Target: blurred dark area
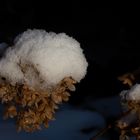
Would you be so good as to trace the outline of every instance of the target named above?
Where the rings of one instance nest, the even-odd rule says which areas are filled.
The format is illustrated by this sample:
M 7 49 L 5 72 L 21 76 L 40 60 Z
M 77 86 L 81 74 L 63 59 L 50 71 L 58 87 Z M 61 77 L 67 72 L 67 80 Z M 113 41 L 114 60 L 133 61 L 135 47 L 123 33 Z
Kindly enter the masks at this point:
M 70 101 L 71 104 L 82 104 L 82 103 L 86 97 L 90 96 L 94 98 L 98 98 L 116 95 L 123 89 L 127 87 L 117 80 L 117 77 L 127 72 L 130 72 L 140 67 L 140 55 L 139 46 L 140 42 L 138 37 L 139 31 L 138 32 L 139 21 L 138 15 L 139 11 L 135 7 L 133 8 L 121 6 L 116 8 L 115 7 L 107 8 L 100 8 L 94 4 L 90 3 L 83 3 L 83 7 L 81 4 L 83 2 L 77 4 L 70 1 L 65 1 L 65 3 L 60 3 L 58 4 L 52 1 L 52 3 L 43 3 L 39 1 L 35 2 L 36 1 L 14 1 L 6 0 L 0 2 L 0 43 L 5 42 L 11 45 L 13 44 L 13 41 L 16 35 L 30 28 L 44 29 L 48 32 L 52 31 L 57 33 L 64 32 L 69 35 L 73 37 L 80 42 L 83 49 L 89 65 L 87 74 L 85 78 L 81 83 L 77 85 L 77 90 L 72 95 Z

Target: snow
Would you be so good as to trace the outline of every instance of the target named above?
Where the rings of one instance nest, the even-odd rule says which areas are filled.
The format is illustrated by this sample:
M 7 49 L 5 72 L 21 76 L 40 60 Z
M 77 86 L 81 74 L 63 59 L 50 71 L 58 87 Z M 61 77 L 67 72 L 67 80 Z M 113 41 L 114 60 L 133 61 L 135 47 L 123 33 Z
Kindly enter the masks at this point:
M 121 112 L 121 109 L 119 96 L 111 96 L 113 97 L 99 98 L 101 99 L 87 98 L 87 100 L 82 104 L 84 105 L 79 107 L 72 106 L 68 104 L 62 104 L 57 112 L 56 111 L 55 118 L 57 120 L 51 121 L 50 122 L 50 127 L 46 129 L 44 128 L 40 131 L 39 131 L 32 133 L 27 133 L 23 132 L 17 133 L 15 129 L 15 124 L 14 126 L 13 120 L 9 121 L 4 121 L 1 116 L 0 125 L 0 139 L 9 140 L 13 139 L 16 140 L 20 139 L 21 140 L 32 140 L 30 139 L 38 140 L 42 139 L 43 140 L 59 140 L 57 139 L 66 140 L 88 140 L 92 137 L 96 135 L 101 129 L 106 127 L 106 119 L 109 118 L 115 118 L 119 116 Z M 110 139 L 109 134 L 97 138 L 97 140 L 108 140 Z M 93 130 L 88 133 L 83 133 L 81 130 L 85 128 L 94 128 Z
M 104 128 L 106 124 L 104 119 L 99 113 L 95 112 L 93 112 L 81 109 L 77 109 L 69 105 L 65 104 L 63 104 L 60 108 L 55 117 L 57 119 L 55 120 L 50 122 L 50 124 L 49 128 L 45 129 L 45 128 L 40 131 L 32 133 L 28 133 L 22 132 L 18 133 L 16 132 L 14 123 L 10 121 L 3 121 L 1 117 L 0 122 L 0 139 L 9 140 L 13 139 L 16 140 L 32 140 L 30 139 L 39 140 L 59 140 L 57 139 L 64 140 L 88 140 L 97 133 L 100 129 Z M 87 128 L 92 128 L 90 127 L 94 127 L 93 131 L 89 133 L 84 133 L 80 130 L 82 129 Z M 100 140 L 104 138 L 102 138 L 97 139 Z
M 125 90 L 121 91 L 120 95 L 123 100 L 127 100 L 138 101 L 140 100 L 140 84 L 136 84 L 132 86 L 129 90 Z
M 133 87 L 129 90 L 128 91 L 128 99 L 131 100 L 140 100 L 140 84 L 134 84 L 136 85 L 132 86 Z
M 50 122 L 50 127 L 46 129 L 44 128 L 40 131 L 39 131 L 32 133 L 27 133 L 23 132 L 17 133 L 15 129 L 15 124 L 14 126 L 13 120 L 5 121 L 4 121 L 1 116 L 0 123 L 0 139 L 9 140 L 13 139 L 16 140 L 20 139 L 21 140 L 32 140 L 30 139 L 39 140 L 59 140 L 57 139 L 66 140 L 88 140 L 92 137 L 96 135 L 101 129 L 106 127 L 106 120 L 104 120 L 108 117 L 117 117 L 120 113 L 120 105 L 119 96 L 113 96 L 108 98 L 96 99 L 97 100 L 90 98 L 86 100 L 88 101 L 84 102 L 85 106 L 79 107 L 72 106 L 68 104 L 62 104 L 57 112 L 56 111 L 55 118 L 57 120 L 51 121 Z M 85 128 L 94 128 L 91 132 L 87 133 L 83 133 L 81 130 Z M 107 136 L 108 135 L 97 138 L 97 140 L 108 140 L 110 139 L 109 135 Z
M 87 107 L 95 110 L 99 112 L 106 118 L 110 117 L 114 117 L 119 116 L 121 112 L 120 97 L 118 96 L 111 96 L 109 97 L 98 99 L 89 98 L 85 101 L 87 105 Z
M 79 42 L 74 39 L 75 38 L 70 37 L 64 33 L 60 33 L 58 34 L 51 32 L 49 33 L 44 30 L 39 30 L 36 29 L 32 30 L 28 30 L 17 36 L 15 40 L 15 44 L 7 49 L 5 56 L 1 59 L 0 64 L 0 75 L 6 78 L 11 84 L 20 83 L 24 83 L 24 82 L 30 86 L 35 87 L 40 87 L 40 80 L 43 88 L 56 85 L 58 83 L 64 78 L 67 77 L 71 77 L 78 82 L 85 77 L 87 70 L 88 63 L 87 62 L 82 49 L 80 46 Z M 23 66 L 26 70 L 24 74 L 22 70 L 21 70 Z M 38 75 L 36 74 L 39 73 Z

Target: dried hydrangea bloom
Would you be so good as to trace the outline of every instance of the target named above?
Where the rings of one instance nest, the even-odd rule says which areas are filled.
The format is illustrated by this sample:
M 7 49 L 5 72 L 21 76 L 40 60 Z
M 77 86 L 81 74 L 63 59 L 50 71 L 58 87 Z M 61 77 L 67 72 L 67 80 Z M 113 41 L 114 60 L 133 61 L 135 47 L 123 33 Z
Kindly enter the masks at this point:
M 65 78 L 53 88 L 42 92 L 43 91 L 37 91 L 33 89 L 26 85 L 18 85 L 14 86 L 10 85 L 7 86 L 7 84 L 0 85 L 0 97 L 3 103 L 6 105 L 4 114 L 4 118 L 6 119 L 10 117 L 11 118 L 16 117 L 17 123 L 17 130 L 19 131 L 23 129 L 24 130 L 28 132 L 31 132 L 41 128 L 40 126 L 42 123 L 46 127 L 48 127 L 48 123 L 49 121 L 54 119 L 54 114 L 56 109 L 58 109 L 58 105 L 64 101 L 68 101 L 70 94 L 68 93 L 69 87 L 73 86 L 77 82 L 76 81 L 69 77 Z M 14 94 L 9 94 L 11 90 Z
M 15 39 L 15 46 L 8 48 L 5 54 L 0 61 L 0 98 L 2 102 L 5 106 L 4 119 L 16 117 L 17 131 L 24 130 L 28 132 L 32 132 L 36 130 L 40 130 L 43 123 L 46 128 L 49 124 L 49 121 L 54 119 L 56 109 L 58 109 L 58 105 L 64 101 L 68 101 L 70 95 L 69 91 L 75 91 L 75 84 L 85 77 L 88 64 L 79 43 L 74 39 L 70 37 L 63 33 L 62 34 L 48 33 L 42 30 L 28 30 L 20 35 Z
M 122 105 L 123 105 L 122 107 L 126 109 L 124 110 L 123 111 L 123 116 L 119 119 L 117 123 L 117 127 L 120 128 L 121 132 L 124 132 L 121 135 L 122 140 L 125 136 L 129 136 L 132 135 L 136 137 L 136 139 L 140 139 L 140 84 L 136 84 L 129 89 L 130 90 L 125 90 L 121 92 Z

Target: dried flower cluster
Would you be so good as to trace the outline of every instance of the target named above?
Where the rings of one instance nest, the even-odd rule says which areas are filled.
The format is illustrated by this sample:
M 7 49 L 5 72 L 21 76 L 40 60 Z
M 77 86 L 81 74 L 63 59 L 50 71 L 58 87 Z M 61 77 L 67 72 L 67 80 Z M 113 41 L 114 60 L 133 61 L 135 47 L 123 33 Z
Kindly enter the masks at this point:
M 84 55 L 83 50 L 80 46 L 80 43 L 73 38 L 69 36 L 64 33 L 57 34 L 53 32 L 46 32 L 45 30 L 33 29 L 33 30 L 29 29 L 16 37 L 14 41 L 13 46 L 7 48 L 4 54 L 0 60 L 0 99 L 2 103 L 6 106 L 4 116 L 5 119 L 15 117 L 18 131 L 23 130 L 30 132 L 40 129 L 42 123 L 47 128 L 49 120 L 53 120 L 55 111 L 58 107 L 56 106 L 63 101 L 68 101 L 70 94 L 67 92 L 76 90 L 74 84 L 79 82 L 86 76 L 88 64 Z
M 46 127 L 48 127 L 48 123 L 49 121 L 54 119 L 55 110 L 58 108 L 58 104 L 59 104 L 63 101 L 68 101 L 70 95 L 68 91 L 70 90 L 71 91 L 75 90 L 75 86 L 73 85 L 77 82 L 70 77 L 66 77 L 68 78 L 65 78 L 55 86 L 48 89 L 49 90 L 42 91 L 40 90 L 38 91 L 32 88 L 25 84 L 21 85 L 17 84 L 14 86 L 10 84 L 6 83 L 0 84 L 0 97 L 1 101 L 5 106 L 4 119 L 16 117 L 17 131 L 24 130 L 30 132 L 41 129 L 41 124 L 42 124 Z
M 120 140 L 130 140 L 130 136 L 134 136 L 137 140 L 140 140 L 140 103 L 139 96 L 140 92 L 139 88 L 139 84 L 135 84 L 133 87 L 134 82 L 136 82 L 136 80 L 140 74 L 140 68 L 132 73 L 128 73 L 123 75 L 124 76 L 119 77 L 119 80 L 124 82 L 123 83 L 123 84 L 127 84 L 129 85 L 131 89 L 130 90 L 126 90 L 121 92 L 121 101 L 123 109 L 123 114 L 119 120 L 117 122 L 117 126 L 120 130 Z
M 134 101 L 128 101 L 124 103 L 125 107 L 127 107 L 128 110 L 124 112 L 124 114 L 117 122 L 117 126 L 120 130 L 121 131 L 120 140 L 129 139 L 129 136 L 135 136 L 137 140 L 140 140 L 140 102 Z
M 117 79 L 121 81 L 123 84 L 127 84 L 130 88 L 129 90 L 123 90 L 120 94 L 121 97 L 122 113 L 119 119 L 115 120 L 112 124 L 110 124 L 105 128 L 100 131 L 94 136 L 90 139 L 93 140 L 97 139 L 97 138 L 105 133 L 110 129 L 115 126 L 115 129 L 119 130 L 120 135 L 119 140 L 128 140 L 132 139 L 129 137 L 134 137 L 137 139 L 135 140 L 140 140 L 140 84 L 136 84 L 134 83 L 138 83 L 136 82 L 140 80 L 140 68 L 138 68 L 138 69 L 132 72 L 129 72 L 125 74 L 118 77 Z

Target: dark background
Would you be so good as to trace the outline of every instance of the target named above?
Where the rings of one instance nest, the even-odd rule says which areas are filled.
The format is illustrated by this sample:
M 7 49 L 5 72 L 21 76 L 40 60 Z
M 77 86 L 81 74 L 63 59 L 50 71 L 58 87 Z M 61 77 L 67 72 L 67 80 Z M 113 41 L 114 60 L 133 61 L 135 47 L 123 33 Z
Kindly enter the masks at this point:
M 12 45 L 15 36 L 24 31 L 30 28 L 44 29 L 49 32 L 50 31 L 57 32 L 55 33 L 64 32 L 73 37 L 80 42 L 83 49 L 88 62 L 89 62 L 88 72 L 86 77 L 77 87 L 77 91 L 71 95 L 70 103 L 75 104 L 82 104 L 86 97 L 91 96 L 94 98 L 97 98 L 115 95 L 119 93 L 123 89 L 128 87 L 121 84 L 123 83 L 117 80 L 117 76 L 127 72 L 132 71 L 136 69 L 140 66 L 139 35 L 138 26 L 139 28 L 139 10 L 134 7 L 121 6 L 117 7 L 110 6 L 108 9 L 106 6 L 102 8 L 93 3 L 85 2 L 81 2 L 77 3 L 70 1 L 60 2 L 59 0 L 57 3 L 54 1 L 44 3 L 41 1 L 14 1 L 6 0 L 0 2 L 0 42 L 5 42 Z

